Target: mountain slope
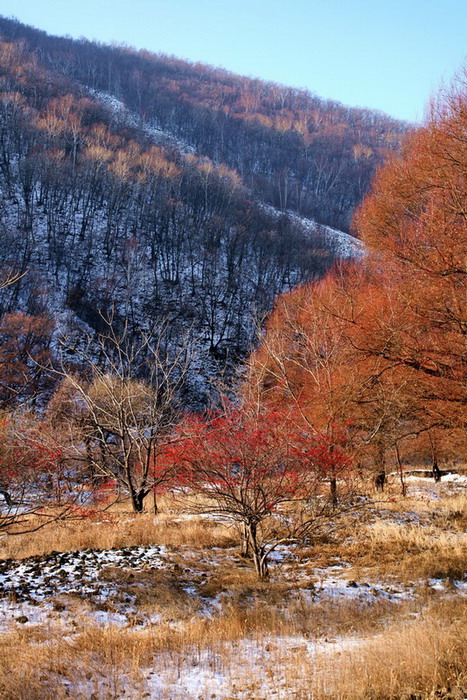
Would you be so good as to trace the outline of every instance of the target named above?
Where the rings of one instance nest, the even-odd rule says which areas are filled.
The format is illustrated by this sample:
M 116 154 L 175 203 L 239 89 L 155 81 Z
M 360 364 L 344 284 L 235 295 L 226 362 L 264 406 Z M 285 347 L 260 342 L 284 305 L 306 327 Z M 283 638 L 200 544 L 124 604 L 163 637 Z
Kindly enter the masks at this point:
M 308 95 L 146 53 L 51 37 L 13 21 L 0 19 L 0 128 L 0 226 L 2 267 L 26 273 L 18 283 L 2 292 L 1 313 L 20 311 L 55 319 L 58 331 L 76 342 L 83 329 L 97 334 L 110 314 L 117 325 L 129 324 L 133 335 L 169 320 L 171 343 L 180 343 L 188 327 L 196 338 L 201 358 L 193 392 L 206 396 L 210 377 L 249 351 L 257 322 L 272 306 L 276 294 L 324 273 L 336 257 L 355 254 L 341 243 L 347 237 L 309 218 L 316 206 L 320 221 L 332 225 L 338 209 L 347 220 L 367 177 L 361 167 L 380 157 L 378 143 L 394 140 L 405 128 L 392 122 L 394 131 L 384 132 L 385 118 L 373 116 L 373 125 L 363 133 L 362 124 L 370 125 L 370 113 L 364 113 L 326 104 Z M 347 111 L 353 117 L 333 146 L 320 151 L 323 141 L 335 143 L 330 134 Z M 293 107 L 296 122 L 283 129 L 281 120 Z M 305 117 L 311 125 L 301 136 L 297 124 Z M 319 174 L 309 195 L 306 184 L 316 170 Z M 363 157 L 367 139 L 374 139 L 374 148 Z M 346 155 L 351 145 L 354 152 L 351 168 Z M 352 192 L 345 205 L 341 192 Z M 255 110 L 250 102 L 259 90 Z M 316 198 L 321 187 L 326 196 Z
M 54 37 L 0 16 L 0 34 L 9 40 L 26 41 L 30 51 L 34 51 L 41 65 L 57 74 L 71 78 L 90 89 L 107 92 L 120 100 L 145 124 L 157 127 L 190 144 L 197 153 L 236 170 L 244 183 L 268 203 L 281 209 L 290 209 L 335 228 L 348 230 L 353 209 L 360 202 L 368 188 L 376 168 L 390 151 L 397 147 L 408 126 L 375 111 L 345 107 L 339 103 L 321 99 L 304 91 L 234 75 L 223 70 L 122 47 L 107 46 L 84 40 Z

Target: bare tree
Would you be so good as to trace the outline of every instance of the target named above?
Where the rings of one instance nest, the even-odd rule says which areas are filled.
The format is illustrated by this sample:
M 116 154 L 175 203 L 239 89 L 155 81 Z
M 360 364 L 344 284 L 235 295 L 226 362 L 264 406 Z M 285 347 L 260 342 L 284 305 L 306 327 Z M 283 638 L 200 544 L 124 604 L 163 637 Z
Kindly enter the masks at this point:
M 167 343 L 168 328 L 166 324 L 156 332 L 143 334 L 136 340 L 130 337 L 127 325 L 119 333 L 109 321 L 106 333 L 99 336 L 97 343 L 90 340 L 80 358 L 84 366 L 84 378 L 62 365 L 60 372 L 64 380 L 61 389 L 50 407 L 51 416 L 67 427 L 69 453 L 95 485 L 103 481 L 113 482 L 116 488 L 128 494 L 135 512 L 143 512 L 145 497 L 152 491 L 154 495 L 154 509 L 157 513 L 156 492 L 176 479 L 175 468 L 159 461 L 159 453 L 162 446 L 172 439 L 172 433 L 181 413 L 180 395 L 185 385 L 192 358 L 192 347 L 188 340 L 177 346 Z M 94 362 L 97 354 L 99 362 Z

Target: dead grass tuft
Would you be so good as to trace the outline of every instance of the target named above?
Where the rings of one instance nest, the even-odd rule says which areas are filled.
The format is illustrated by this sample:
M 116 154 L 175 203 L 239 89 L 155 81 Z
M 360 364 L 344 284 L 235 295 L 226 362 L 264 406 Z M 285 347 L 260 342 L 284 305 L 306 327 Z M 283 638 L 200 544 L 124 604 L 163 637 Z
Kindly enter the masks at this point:
M 373 577 L 396 576 L 401 580 L 412 581 L 417 578 L 447 578 L 462 579 L 467 569 L 467 535 L 446 531 L 434 526 L 426 527 L 418 525 L 393 523 L 381 521 L 367 528 L 362 542 L 350 548 L 350 554 L 358 554 L 357 559 L 358 566 L 369 569 Z
M 184 579 L 179 577 L 174 570 L 155 570 L 131 571 L 117 567 L 105 567 L 101 572 L 99 577 L 101 580 L 118 583 L 118 594 L 121 599 L 125 599 L 125 596 L 131 596 L 141 614 L 156 613 L 162 614 L 166 620 L 180 620 L 194 615 L 201 610 L 202 604 L 199 598 L 188 594 L 184 589 Z
M 132 546 L 151 545 L 165 545 L 175 547 L 189 545 L 196 548 L 227 547 L 237 543 L 235 532 L 228 525 L 198 518 L 189 518 L 181 519 L 175 515 L 161 513 L 156 517 L 149 513 L 136 514 L 117 511 L 106 517 L 73 522 L 55 523 L 39 531 L 22 536 L 6 536 L 0 539 L 0 558 L 12 558 L 19 559 L 31 556 L 47 554 L 54 550 L 62 552 L 82 550 L 87 548 L 100 549 L 108 549 Z
M 333 660 L 332 676 L 328 675 L 325 683 L 315 676 L 313 684 L 313 697 L 317 700 L 333 698 L 337 700 L 394 700 L 403 698 L 417 700 L 432 697 L 450 698 L 463 697 L 467 687 L 467 645 L 466 600 L 459 599 L 447 601 L 426 611 L 418 619 L 393 623 L 383 634 L 377 635 L 354 650 Z M 326 664 L 328 660 L 322 657 L 317 660 L 319 664 Z

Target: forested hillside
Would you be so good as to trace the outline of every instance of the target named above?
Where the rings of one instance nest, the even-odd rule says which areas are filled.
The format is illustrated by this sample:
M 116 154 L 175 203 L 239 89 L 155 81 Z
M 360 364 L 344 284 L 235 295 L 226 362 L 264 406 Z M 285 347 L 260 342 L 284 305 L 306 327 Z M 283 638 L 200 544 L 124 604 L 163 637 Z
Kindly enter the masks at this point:
M 199 154 L 235 169 L 243 182 L 267 202 L 283 210 L 290 209 L 342 230 L 348 230 L 353 209 L 360 202 L 368 188 L 376 168 L 391 149 L 397 148 L 406 125 L 375 111 L 347 107 L 300 90 L 235 75 L 219 69 L 124 47 L 112 47 L 88 41 L 54 37 L 4 18 L 0 18 L 0 33 L 10 41 L 25 41 L 28 52 L 32 50 L 43 67 L 94 90 L 107 92 L 121 100 L 140 119 L 140 124 L 155 126 L 181 139 Z
M 377 164 L 398 144 L 406 126 L 378 114 L 320 100 L 304 92 L 235 76 L 226 72 L 144 52 L 54 37 L 1 17 L 0 153 L 2 268 L 24 276 L 2 292 L 2 331 L 6 348 L 22 323 L 43 328 L 36 345 L 51 349 L 58 334 L 68 336 L 71 355 L 80 332 L 100 333 L 111 315 L 114 326 L 129 325 L 130 332 L 149 331 L 163 319 L 170 330 L 168 344 L 182 343 L 187 330 L 195 338 L 203 360 L 198 363 L 206 377 L 214 375 L 227 363 L 244 355 L 251 345 L 256 323 L 272 306 L 275 295 L 300 283 L 323 275 L 337 256 L 358 255 L 358 245 L 328 226 L 347 230 L 352 211 L 364 195 Z M 206 384 L 192 391 L 206 395 Z

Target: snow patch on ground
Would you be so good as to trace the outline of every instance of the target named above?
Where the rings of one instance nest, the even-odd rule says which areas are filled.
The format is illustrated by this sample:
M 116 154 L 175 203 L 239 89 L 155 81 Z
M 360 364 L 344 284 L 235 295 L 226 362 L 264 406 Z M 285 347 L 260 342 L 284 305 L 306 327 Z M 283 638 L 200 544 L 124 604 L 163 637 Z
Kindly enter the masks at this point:
M 467 475 L 460 474 L 452 472 L 446 474 L 441 477 L 441 483 L 446 483 L 444 482 L 450 483 L 459 484 L 467 487 Z
M 363 244 L 360 240 L 349 234 L 325 225 L 318 224 L 314 220 L 301 216 L 291 211 L 286 212 L 293 222 L 298 224 L 305 228 L 311 234 L 323 234 L 328 244 L 330 244 L 335 247 L 335 253 L 338 258 L 345 259 L 361 259 L 364 255 L 364 248 Z
M 408 475 L 404 479 L 409 488 L 409 494 L 414 497 L 427 499 L 435 501 L 440 500 L 447 494 L 463 493 L 467 488 L 467 475 L 451 472 L 442 475 L 441 480 L 437 482 L 431 477 L 413 474 Z
M 44 624 L 58 617 L 66 624 L 69 620 L 69 613 L 60 596 L 68 601 L 70 596 L 80 598 L 83 602 L 97 606 L 97 610 L 79 610 L 101 625 L 115 624 L 122 625 L 129 622 L 129 616 L 135 615 L 134 601 L 131 596 L 121 594 L 118 582 L 101 580 L 100 573 L 107 567 L 118 567 L 135 571 L 160 569 L 166 565 L 167 557 L 166 549 L 161 546 L 144 546 L 109 550 L 88 550 L 61 553 L 53 552 L 42 557 L 34 557 L 19 561 L 8 560 L 0 561 L 0 629 L 10 622 L 26 617 L 22 624 Z M 108 604 L 121 609 L 106 610 Z
M 337 567 L 329 567 L 323 570 L 315 569 L 314 573 L 317 580 L 310 589 L 311 596 L 314 600 L 318 595 L 320 599 L 329 598 L 336 600 L 344 598 L 351 600 L 357 600 L 363 603 L 371 603 L 377 598 L 394 602 L 407 599 L 413 595 L 414 586 L 390 585 L 383 583 L 379 584 L 371 583 L 367 581 L 358 582 L 347 577 L 336 576 Z
M 365 641 L 357 637 L 341 637 L 331 641 L 325 640 L 311 640 L 298 635 L 289 636 L 267 636 L 259 640 L 248 638 L 225 644 L 215 650 L 202 651 L 192 650 L 175 660 L 164 656 L 158 658 L 157 669 L 147 672 L 146 681 L 150 698 L 169 697 L 173 700 L 196 700 L 209 697 L 213 700 L 221 700 L 228 697 L 243 700 L 282 699 L 291 697 L 294 685 L 293 679 L 285 678 L 282 671 L 284 661 L 305 661 L 309 664 L 316 662 L 318 656 L 323 655 L 326 663 L 331 664 L 333 655 L 349 653 L 357 648 Z

